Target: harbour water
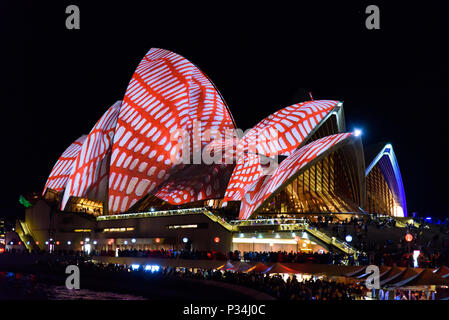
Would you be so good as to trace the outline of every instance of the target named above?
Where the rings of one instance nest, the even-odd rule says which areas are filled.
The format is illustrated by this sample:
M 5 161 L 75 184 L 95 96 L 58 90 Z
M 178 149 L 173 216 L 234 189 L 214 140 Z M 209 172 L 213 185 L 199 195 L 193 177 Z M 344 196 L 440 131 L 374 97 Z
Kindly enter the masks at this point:
M 56 286 L 37 282 L 34 275 L 30 275 L 10 272 L 0 272 L 0 300 L 147 300 L 146 298 L 138 296 L 108 292 L 99 292 L 85 289 L 75 290 L 70 290 L 63 286 Z

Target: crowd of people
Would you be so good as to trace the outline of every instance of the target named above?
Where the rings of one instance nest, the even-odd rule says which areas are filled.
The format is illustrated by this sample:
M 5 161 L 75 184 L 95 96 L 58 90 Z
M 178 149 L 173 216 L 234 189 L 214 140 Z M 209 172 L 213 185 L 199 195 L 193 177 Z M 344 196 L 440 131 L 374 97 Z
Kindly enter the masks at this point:
M 195 260 L 227 260 L 227 255 L 223 253 L 216 251 L 194 250 L 167 250 L 161 249 L 147 250 L 127 249 L 125 250 L 118 250 L 117 253 L 119 257 L 138 257 L 151 258 L 149 257 L 158 258 L 180 259 Z M 116 252 L 114 251 L 101 251 L 99 255 L 115 256 Z
M 394 300 L 434 300 L 434 297 L 432 297 L 432 293 L 423 291 L 407 290 L 396 290 L 396 293 L 394 297 Z
M 361 285 L 338 283 L 334 281 L 322 280 L 316 280 L 312 279 L 308 280 L 298 281 L 295 275 L 290 277 L 285 281 L 280 275 L 269 276 L 264 274 L 232 272 L 227 271 L 218 275 L 219 280 L 250 287 L 267 293 L 276 298 L 282 300 L 352 300 L 361 299 L 367 289 Z
M 333 264 L 340 264 L 353 265 L 355 260 L 348 255 L 335 252 L 319 253 L 320 252 L 308 253 L 300 251 L 299 252 L 275 251 L 270 251 L 258 252 L 252 251 L 246 252 L 234 251 L 229 254 L 229 260 L 234 261 L 260 262 L 264 263 L 275 262 L 304 263 Z
M 114 256 L 118 254 L 119 257 L 132 257 L 155 258 L 181 259 L 196 260 L 226 260 L 235 261 L 258 262 L 266 263 L 275 262 L 308 263 L 331 264 L 337 264 L 354 265 L 355 261 L 353 256 L 335 252 L 321 253 L 316 252 L 314 253 L 278 251 L 276 252 L 272 251 L 256 252 L 255 251 L 245 252 L 236 251 L 227 253 L 222 253 L 217 251 L 175 250 L 166 250 L 162 249 L 152 250 L 139 250 L 135 249 L 131 250 L 127 249 L 126 250 L 110 251 L 100 251 L 98 254 L 102 256 Z
M 399 244 L 395 246 L 389 243 L 381 244 L 377 243 L 369 246 L 367 251 L 360 253 L 357 259 L 352 255 L 332 251 L 324 253 L 314 253 L 278 251 L 265 251 L 261 252 L 253 251 L 243 252 L 237 251 L 226 253 L 216 251 L 176 250 L 142 250 L 132 249 L 113 251 L 92 251 L 88 254 L 82 251 L 66 250 L 56 250 L 52 252 L 53 255 L 66 256 L 98 256 L 151 258 L 174 259 L 199 260 L 210 260 L 255 262 L 270 263 L 280 262 L 281 263 L 308 263 L 342 265 L 368 265 L 373 264 L 382 266 L 414 267 L 413 252 L 409 252 L 406 244 Z M 439 252 L 426 253 L 425 247 L 418 257 L 418 266 L 424 268 L 436 268 L 445 265 L 449 265 L 449 262 L 445 251 Z M 27 253 L 29 251 L 13 249 L 6 251 L 12 253 Z M 43 251 L 33 251 L 32 254 L 47 254 Z
M 362 284 L 346 284 L 320 279 L 313 279 L 300 281 L 293 275 L 286 280 L 278 275 L 274 275 L 262 274 L 253 272 L 247 273 L 206 269 L 196 269 L 194 272 L 192 269 L 184 268 L 161 267 L 158 271 L 148 272 L 141 268 L 132 272 L 137 276 L 141 275 L 147 278 L 164 279 L 185 279 L 208 280 L 221 282 L 248 287 L 268 294 L 279 300 L 360 300 L 367 290 Z M 129 269 L 127 266 L 114 264 L 97 264 L 86 262 L 80 267 L 103 272 L 107 272 L 128 274 Z
M 319 219 L 317 222 L 310 224 L 319 229 L 325 229 L 338 239 L 345 241 L 346 235 L 352 234 L 353 241 L 349 244 L 362 252 L 358 259 L 358 264 L 364 265 L 371 264 L 393 266 L 414 267 L 413 254 L 413 250 L 419 250 L 418 267 L 434 268 L 449 264 L 449 240 L 439 234 L 445 235 L 446 226 L 444 224 L 440 229 L 440 233 L 434 233 L 430 241 L 424 236 L 426 232 L 425 224 L 420 221 L 419 227 L 407 223 L 402 236 L 395 241 L 389 240 L 382 241 L 368 236 L 374 232 L 372 228 L 383 230 L 395 227 L 397 222 L 392 218 L 373 218 L 369 217 L 364 219 L 354 217 L 337 223 L 331 222 L 331 217 Z M 404 236 L 408 233 L 412 235 L 412 242 L 407 242 Z
M 202 260 L 225 260 L 268 263 L 276 262 L 334 264 L 355 265 L 366 265 L 373 264 L 378 265 L 410 267 L 414 267 L 413 250 L 419 250 L 418 267 L 435 268 L 449 264 L 449 241 L 444 233 L 446 226 L 443 226 L 439 233 L 434 230 L 432 239 L 428 240 L 429 234 L 422 223 L 416 228 L 414 224 L 406 226 L 403 234 L 409 233 L 413 235 L 413 240 L 408 243 L 402 235 L 393 241 L 373 238 L 374 229 L 388 229 L 394 227 L 397 221 L 390 217 L 379 218 L 368 216 L 362 218 L 352 217 L 343 221 L 335 221 L 334 216 L 329 216 L 319 216 L 315 222 L 307 220 L 309 225 L 337 238 L 344 241 L 347 234 L 352 234 L 353 238 L 350 244 L 360 251 L 360 255 L 356 257 L 336 251 L 308 253 L 300 251 L 270 251 L 258 252 L 254 251 L 242 252 L 238 251 L 230 252 L 188 250 L 160 249 L 148 250 L 128 249 L 103 251 L 91 250 L 90 255 L 155 258 Z M 55 250 L 54 254 L 67 255 L 86 255 L 86 253 L 73 251 Z

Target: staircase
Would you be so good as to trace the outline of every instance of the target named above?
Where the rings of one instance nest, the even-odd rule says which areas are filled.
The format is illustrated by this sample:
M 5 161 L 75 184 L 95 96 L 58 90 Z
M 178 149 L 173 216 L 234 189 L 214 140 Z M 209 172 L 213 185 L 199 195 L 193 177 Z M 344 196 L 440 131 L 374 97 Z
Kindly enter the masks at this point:
M 333 246 L 345 253 L 353 255 L 354 254 L 358 255 L 359 252 L 354 248 L 346 243 L 340 240 L 339 240 L 335 237 L 330 237 L 325 233 L 318 230 L 308 225 L 306 225 L 305 230 L 328 245 Z
M 20 238 L 22 242 L 29 251 L 34 250 L 38 250 L 39 248 L 36 244 L 34 238 L 31 233 L 31 232 L 26 223 L 26 222 L 19 220 L 17 220 L 16 225 L 16 231 Z
M 237 228 L 219 217 L 219 216 L 214 215 L 214 214 L 205 208 L 203 208 L 202 212 L 210 219 L 215 222 L 219 223 L 221 225 L 226 229 L 231 232 L 233 232 L 237 230 Z

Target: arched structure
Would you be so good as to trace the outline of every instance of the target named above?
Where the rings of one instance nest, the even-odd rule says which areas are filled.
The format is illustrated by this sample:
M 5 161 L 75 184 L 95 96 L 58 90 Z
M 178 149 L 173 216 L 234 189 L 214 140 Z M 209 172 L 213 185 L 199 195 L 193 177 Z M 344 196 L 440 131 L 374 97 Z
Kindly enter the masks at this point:
M 225 195 L 224 202 L 231 201 L 240 201 L 254 182 L 263 172 L 262 163 L 269 167 L 270 161 L 266 158 L 280 155 L 288 156 L 296 149 L 308 142 L 329 135 L 343 132 L 345 127 L 342 109 L 342 103 L 334 100 L 318 100 L 314 101 L 308 101 L 292 105 L 282 109 L 265 118 L 245 134 L 238 144 L 239 156 L 236 166 L 232 175 Z
M 86 135 L 83 135 L 74 142 L 65 150 L 56 163 L 53 168 L 48 178 L 43 191 L 42 195 L 45 195 L 47 188 L 57 192 L 61 192 L 65 187 L 66 185 L 75 160 L 80 152 L 83 144 L 87 137 Z
M 109 164 L 111 153 L 113 138 L 118 116 L 120 111 L 121 101 L 117 101 L 114 105 L 109 108 L 96 124 L 87 137 L 73 165 L 65 191 L 62 199 L 61 208 L 65 209 L 70 197 L 80 197 L 105 202 L 107 194 L 109 175 Z M 97 214 L 104 213 L 102 208 L 96 211 Z
M 248 132 L 244 136 L 239 143 L 239 149 L 247 152 L 261 154 L 269 157 L 279 155 L 289 156 L 292 151 L 296 149 L 318 128 L 320 123 L 328 117 L 330 113 L 340 102 L 332 100 L 318 100 L 316 101 L 308 101 L 292 105 L 282 109 L 272 114 L 261 121 Z
M 178 54 L 162 49 L 151 49 L 138 66 L 128 86 L 118 119 L 111 159 L 109 194 L 109 212 L 114 213 L 126 211 L 141 198 L 154 191 L 164 182 L 168 180 L 174 167 L 182 157 L 194 158 L 205 144 L 197 139 L 209 130 L 224 137 L 227 131 L 235 128 L 227 107 L 221 96 L 207 77 L 192 63 Z M 182 153 L 178 145 L 182 140 L 186 147 Z
M 193 164 L 182 166 L 178 166 L 167 181 L 162 184 L 158 191 L 153 193 L 156 197 L 174 205 L 178 205 L 210 199 L 219 199 L 223 198 L 231 175 L 234 169 L 235 163 L 237 140 L 229 138 L 222 140 L 218 139 L 211 142 L 203 149 L 202 154 L 203 158 L 200 164 Z
M 367 188 L 367 210 L 369 213 L 384 214 L 394 216 L 403 217 L 407 217 L 407 210 L 405 194 L 402 178 L 399 167 L 392 145 L 388 143 L 381 150 L 374 158 L 367 167 L 365 171 Z
M 258 210 L 269 204 L 269 201 L 286 188 L 297 177 L 327 155 L 349 143 L 356 144 L 351 155 L 353 166 L 346 168 L 342 171 L 346 178 L 345 183 L 347 183 L 349 192 L 352 196 L 352 204 L 351 208 L 360 212 L 358 208 L 364 205 L 363 182 L 364 184 L 363 167 L 363 160 L 359 156 L 362 152 L 360 141 L 350 133 L 342 133 L 319 139 L 310 143 L 295 151 L 283 161 L 272 175 L 261 176 L 245 195 L 242 201 L 239 217 L 241 219 L 247 219 Z M 294 193 L 298 196 L 297 192 L 291 192 L 292 198 Z M 291 210 L 300 214 L 300 210 Z M 335 173 L 329 171 L 327 174 L 331 175 Z M 322 172 L 320 176 L 326 176 Z M 327 211 L 323 210 L 325 212 L 332 212 L 332 210 Z M 337 213 L 339 208 L 335 207 Z M 298 199 L 299 204 L 302 199 Z M 273 213 L 282 213 L 282 211 Z
M 96 215 L 136 212 L 158 209 L 168 210 L 207 206 L 234 216 L 240 209 L 240 219 L 246 219 L 256 213 L 264 215 L 324 213 L 361 213 L 365 211 L 399 216 L 407 214 L 403 184 L 395 155 L 390 144 L 386 145 L 366 169 L 361 139 L 350 133 L 346 133 L 342 102 L 334 100 L 312 100 L 288 106 L 268 116 L 247 132 L 241 139 L 237 138 L 234 121 L 222 97 L 210 80 L 192 63 L 178 54 L 162 49 L 151 49 L 140 62 L 128 86 L 122 103 L 117 102 L 100 119 L 89 134 L 80 138 L 67 149 L 53 168 L 43 191 L 51 188 L 53 200 L 58 200 L 63 211 L 77 211 L 79 207 Z

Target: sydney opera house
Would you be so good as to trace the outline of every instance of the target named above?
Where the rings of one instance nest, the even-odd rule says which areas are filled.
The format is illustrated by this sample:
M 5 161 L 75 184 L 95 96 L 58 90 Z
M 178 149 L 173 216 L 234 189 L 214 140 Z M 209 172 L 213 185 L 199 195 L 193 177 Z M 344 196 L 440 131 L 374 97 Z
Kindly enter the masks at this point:
M 365 152 L 359 132 L 346 132 L 343 102 L 331 100 L 310 100 L 285 107 L 270 115 L 246 132 L 239 131 L 227 105 L 217 89 L 206 75 L 188 60 L 177 54 L 163 49 L 151 49 L 139 64 L 121 101 L 114 103 L 96 123 L 88 134 L 82 134 L 63 152 L 50 173 L 41 196 L 26 212 L 26 219 L 18 223 L 22 240 L 30 248 L 52 249 L 58 246 L 62 248 L 112 250 L 119 248 L 185 248 L 223 251 L 238 250 L 272 250 L 296 248 L 309 251 L 328 250 L 330 245 L 345 251 L 352 250 L 348 244 L 328 239 L 304 222 L 330 215 L 336 220 L 372 214 L 399 217 L 408 217 L 404 188 L 397 160 L 391 144 L 385 144 Z

